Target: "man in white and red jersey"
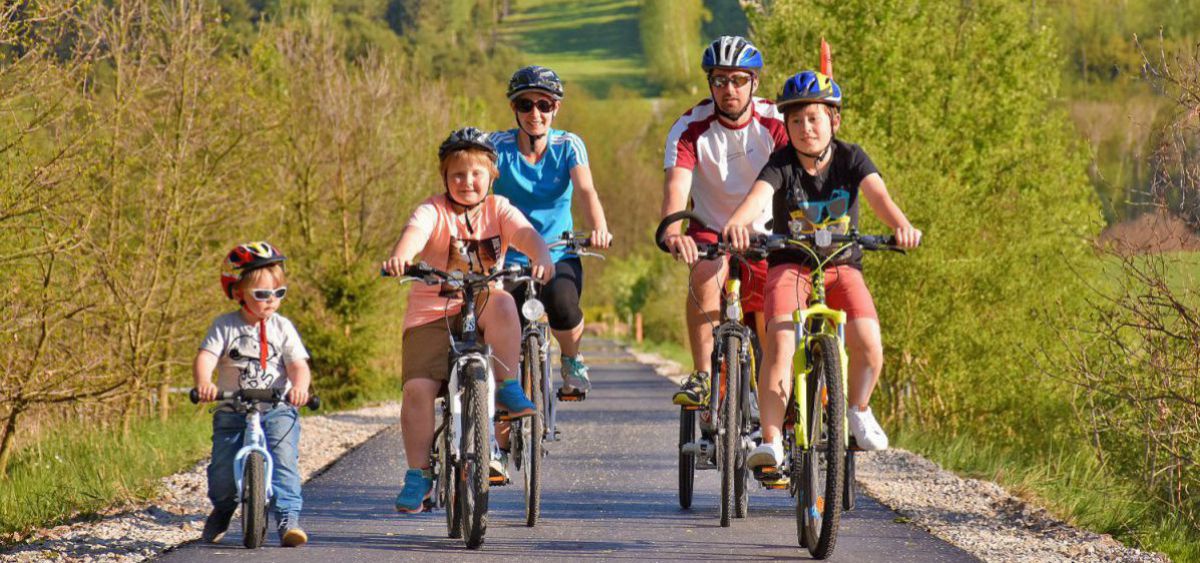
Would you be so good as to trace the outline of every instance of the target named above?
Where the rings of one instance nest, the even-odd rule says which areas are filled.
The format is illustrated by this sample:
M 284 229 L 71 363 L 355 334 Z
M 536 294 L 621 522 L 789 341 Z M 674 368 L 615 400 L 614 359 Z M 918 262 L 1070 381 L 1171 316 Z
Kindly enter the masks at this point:
M 772 101 L 753 96 L 759 84 L 758 73 L 763 65 L 762 55 L 754 45 L 742 37 L 722 36 L 710 44 L 703 53 L 702 66 L 707 74 L 711 97 L 698 103 L 675 122 L 666 140 L 664 167 L 665 175 L 662 217 L 684 210 L 689 203 L 704 224 L 691 223 L 684 234 L 676 226 L 665 242 L 676 258 L 695 265 L 690 278 L 691 291 L 696 297 L 686 299 L 688 333 L 694 369 L 672 400 L 675 404 L 696 406 L 707 403 L 713 342 L 712 329 L 719 317 L 720 292 L 727 270 L 727 261 L 703 261 L 698 263 L 697 242 L 708 243 L 717 242 L 719 229 L 725 224 L 743 199 L 771 154 L 788 143 L 785 125 Z M 762 313 L 766 261 L 759 261 L 742 274 L 742 309 L 748 313 Z M 754 231 L 766 234 L 771 210 L 767 205 L 752 225 Z M 755 314 L 755 328 L 762 334 L 762 318 Z

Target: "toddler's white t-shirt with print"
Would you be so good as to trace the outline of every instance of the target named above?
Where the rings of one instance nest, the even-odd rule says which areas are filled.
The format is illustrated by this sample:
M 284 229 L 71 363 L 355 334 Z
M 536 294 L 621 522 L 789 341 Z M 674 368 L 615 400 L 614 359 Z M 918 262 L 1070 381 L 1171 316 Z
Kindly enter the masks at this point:
M 300 360 L 307 360 L 309 356 L 293 324 L 283 316 L 274 314 L 266 320 L 267 338 L 267 360 L 265 369 L 261 365 L 259 323 L 246 323 L 239 310 L 219 316 L 213 321 L 200 347 L 218 356 L 217 369 L 218 375 L 216 385 L 221 391 L 234 391 L 242 388 L 259 389 L 275 388 L 290 389 L 290 383 L 287 377 L 287 365 Z

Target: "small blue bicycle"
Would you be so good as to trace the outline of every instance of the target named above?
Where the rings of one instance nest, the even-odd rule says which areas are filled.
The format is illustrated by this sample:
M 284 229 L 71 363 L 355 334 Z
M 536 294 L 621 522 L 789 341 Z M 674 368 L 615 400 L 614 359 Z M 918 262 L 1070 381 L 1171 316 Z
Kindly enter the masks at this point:
M 273 407 L 286 400 L 284 388 L 267 389 L 245 389 L 219 392 L 216 399 L 220 401 L 233 401 L 237 412 L 246 414 L 246 431 L 243 436 L 243 446 L 235 455 L 233 467 L 238 498 L 242 511 L 243 543 L 246 548 L 255 549 L 261 547 L 265 538 L 268 524 L 267 507 L 274 493 L 271 483 L 275 464 L 269 451 L 258 405 L 267 404 Z M 305 406 L 312 410 L 319 409 L 320 399 L 313 395 Z M 198 391 L 193 388 L 190 392 L 190 400 L 194 405 L 200 402 Z

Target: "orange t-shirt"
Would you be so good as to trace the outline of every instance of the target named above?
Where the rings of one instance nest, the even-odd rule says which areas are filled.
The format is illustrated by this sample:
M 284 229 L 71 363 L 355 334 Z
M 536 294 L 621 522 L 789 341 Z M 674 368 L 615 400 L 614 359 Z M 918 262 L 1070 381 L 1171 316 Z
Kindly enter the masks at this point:
M 434 268 L 445 271 L 457 270 L 484 273 L 496 265 L 504 263 L 504 257 L 514 234 L 522 227 L 533 228 L 520 211 L 502 196 L 490 195 L 477 207 L 463 214 L 456 213 L 443 193 L 427 199 L 416 208 L 407 222 L 428 237 L 417 258 Z M 404 324 L 405 329 L 430 323 L 457 313 L 462 304 L 461 295 L 446 296 L 440 286 L 417 283 L 410 292 Z

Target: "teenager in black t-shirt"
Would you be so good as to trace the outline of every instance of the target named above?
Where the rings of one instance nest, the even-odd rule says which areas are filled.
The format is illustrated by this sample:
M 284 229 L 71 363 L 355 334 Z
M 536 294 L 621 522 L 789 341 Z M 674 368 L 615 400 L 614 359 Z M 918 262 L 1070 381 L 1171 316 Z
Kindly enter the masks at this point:
M 847 230 L 858 227 L 860 196 L 864 197 L 877 217 L 893 230 L 899 247 L 914 248 L 920 243 L 921 232 L 913 227 L 891 198 L 877 169 L 861 147 L 833 138 L 841 123 L 841 89 L 829 76 L 807 70 L 788 79 L 776 104 L 784 114 L 790 145 L 774 153 L 723 231 L 727 239 L 743 249 L 749 245 L 749 225 L 756 209 L 761 209 L 771 201 L 774 233 L 787 233 L 793 210 L 819 208 L 824 218 Z M 763 444 L 747 459 L 750 467 L 779 466 L 783 457 L 781 428 L 792 383 L 789 373 L 796 342 L 791 312 L 806 305 L 811 258 L 799 251 L 772 253 L 767 278 L 765 313 L 768 321 L 764 363 L 760 378 L 759 397 Z M 877 314 L 861 273 L 861 250 L 856 248 L 834 259 L 826 269 L 827 305 L 848 313 L 845 331 L 849 360 L 848 424 L 859 446 L 868 450 L 887 449 L 887 438 L 867 405 L 882 368 L 882 345 Z

